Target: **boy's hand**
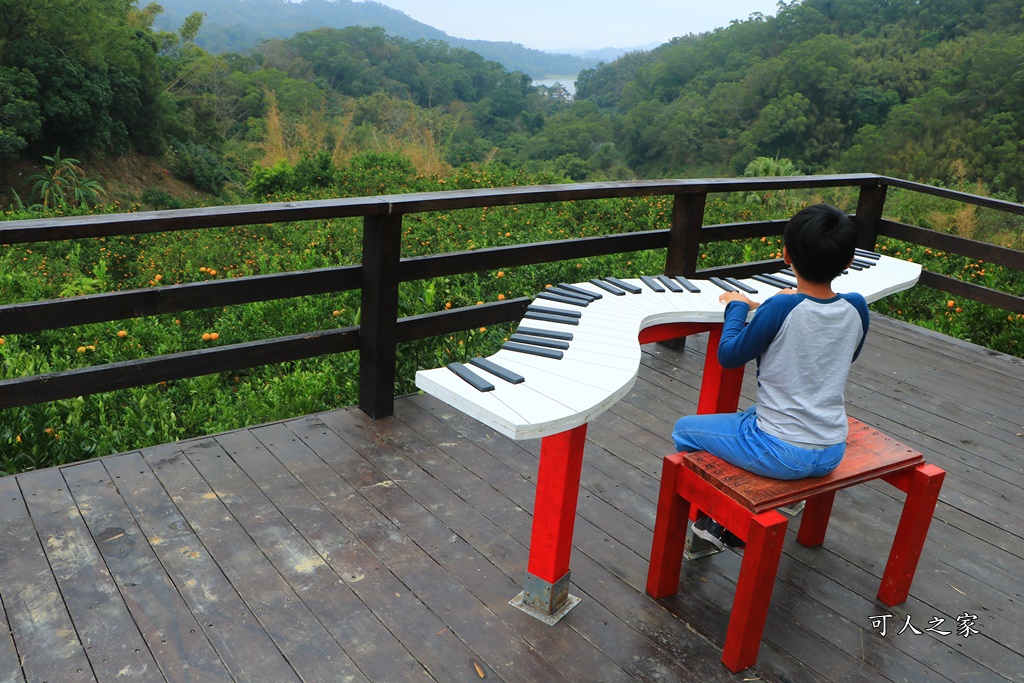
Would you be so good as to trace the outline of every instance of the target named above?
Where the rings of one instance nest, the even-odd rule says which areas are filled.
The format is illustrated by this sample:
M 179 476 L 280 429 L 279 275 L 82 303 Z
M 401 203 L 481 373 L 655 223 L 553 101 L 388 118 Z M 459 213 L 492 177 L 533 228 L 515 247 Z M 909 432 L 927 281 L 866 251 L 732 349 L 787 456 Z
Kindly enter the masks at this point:
M 753 301 L 743 293 L 739 292 L 725 292 L 719 296 L 719 301 L 727 305 L 729 303 L 733 301 L 738 301 L 746 303 L 752 311 L 760 305 L 758 303 Z

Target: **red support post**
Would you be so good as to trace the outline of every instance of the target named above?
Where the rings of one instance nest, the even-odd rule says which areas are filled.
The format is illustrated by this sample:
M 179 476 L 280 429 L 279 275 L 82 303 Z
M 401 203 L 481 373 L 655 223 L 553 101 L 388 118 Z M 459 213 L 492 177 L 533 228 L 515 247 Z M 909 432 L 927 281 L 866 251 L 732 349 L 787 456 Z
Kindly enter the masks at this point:
M 587 426 L 585 422 L 576 428 L 542 438 L 527 572 L 523 592 L 512 601 L 514 605 L 550 624 L 556 623 L 579 599 L 569 595 L 570 570 L 569 566 Z
M 707 346 L 705 363 L 697 410 L 697 414 L 722 413 L 736 412 L 738 406 L 744 371 L 744 365 L 737 368 L 723 368 L 717 359 L 717 351 L 721 336 L 723 326 L 719 324 L 710 330 Z
M 568 431 L 542 438 L 528 570 L 531 574 L 551 583 L 555 582 L 569 570 L 569 565 L 587 425 L 586 423 Z

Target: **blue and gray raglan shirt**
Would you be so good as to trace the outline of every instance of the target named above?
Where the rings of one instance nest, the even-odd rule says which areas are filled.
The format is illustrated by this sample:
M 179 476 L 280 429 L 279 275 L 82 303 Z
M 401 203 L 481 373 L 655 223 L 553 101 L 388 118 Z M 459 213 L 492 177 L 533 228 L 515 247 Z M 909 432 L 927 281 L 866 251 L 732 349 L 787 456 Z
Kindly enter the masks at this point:
M 729 302 L 725 312 L 725 322 L 718 351 L 719 362 L 725 367 L 738 367 L 756 357 L 758 369 L 757 425 L 763 432 L 792 444 L 807 447 L 829 446 L 845 441 L 848 429 L 845 407 L 844 389 L 851 364 L 861 352 L 869 324 L 869 314 L 866 302 L 860 294 L 847 293 L 825 300 L 798 294 L 775 294 L 759 306 L 748 325 L 749 305 L 743 302 Z

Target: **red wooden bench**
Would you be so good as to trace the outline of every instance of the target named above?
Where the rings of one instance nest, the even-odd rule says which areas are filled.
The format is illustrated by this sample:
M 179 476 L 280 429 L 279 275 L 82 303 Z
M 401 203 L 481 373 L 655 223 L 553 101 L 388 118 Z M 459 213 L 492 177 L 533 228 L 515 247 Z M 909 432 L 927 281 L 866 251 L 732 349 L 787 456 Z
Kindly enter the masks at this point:
M 687 520 L 697 518 L 698 511 L 711 516 L 746 543 L 722 656 L 723 663 L 735 673 L 755 664 L 781 554 L 788 520 L 775 509 L 807 500 L 798 532 L 798 541 L 805 546 L 822 545 L 837 490 L 877 479 L 884 480 L 907 494 L 877 598 L 890 607 L 907 598 L 946 471 L 925 462 L 923 456 L 871 427 L 851 418 L 847 450 L 840 467 L 825 477 L 786 481 L 758 476 L 704 452 L 677 453 L 664 461 L 646 592 L 656 599 L 678 592 Z

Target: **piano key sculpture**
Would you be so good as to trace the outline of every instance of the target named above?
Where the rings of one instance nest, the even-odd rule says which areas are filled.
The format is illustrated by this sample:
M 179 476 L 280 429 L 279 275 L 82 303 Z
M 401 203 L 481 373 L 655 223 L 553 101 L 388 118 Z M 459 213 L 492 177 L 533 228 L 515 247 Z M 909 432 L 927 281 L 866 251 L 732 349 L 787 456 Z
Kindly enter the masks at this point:
M 579 601 L 568 593 L 569 559 L 586 425 L 629 392 L 639 372 L 642 344 L 709 330 L 710 334 L 698 412 L 727 412 L 737 408 L 743 369 L 723 370 L 714 356 L 726 307 L 717 299 L 723 291 L 738 290 L 760 303 L 783 288 L 797 286 L 791 270 L 745 278 L 714 278 L 691 281 L 681 277 L 649 276 L 623 280 L 611 277 L 549 288 L 537 295 L 514 333 L 496 354 L 416 373 L 416 387 L 513 439 L 542 438 L 530 557 L 524 591 L 511 603 L 552 624 Z M 920 265 L 859 249 L 850 268 L 833 281 L 834 292 L 859 292 L 869 303 L 915 285 L 920 275 Z

